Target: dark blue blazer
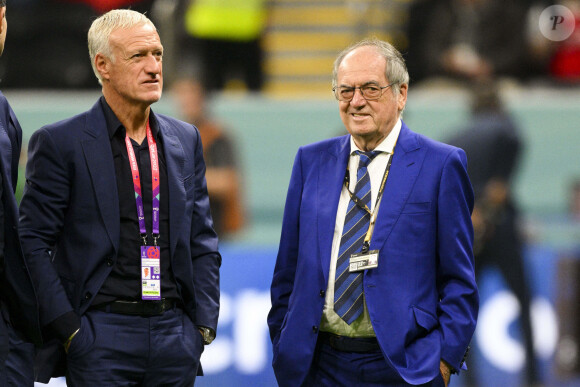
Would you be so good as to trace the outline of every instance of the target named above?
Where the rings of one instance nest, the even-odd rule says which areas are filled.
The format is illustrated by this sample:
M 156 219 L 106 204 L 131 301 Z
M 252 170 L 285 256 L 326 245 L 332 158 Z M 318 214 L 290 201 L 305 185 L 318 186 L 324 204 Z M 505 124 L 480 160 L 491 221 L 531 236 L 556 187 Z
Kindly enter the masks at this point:
M 462 150 L 429 139 L 413 132 L 403 123 L 394 154 L 370 247 L 380 251 L 378 268 L 364 272 L 364 290 L 371 321 L 386 362 L 410 384 L 423 384 L 438 376 L 440 359 L 444 359 L 458 370 L 474 331 L 479 301 L 475 280 L 472 250 L 473 231 L 470 217 L 473 205 L 473 193 L 466 170 L 466 157 Z M 273 367 L 280 386 L 300 386 L 307 375 L 314 353 L 325 300 L 336 214 L 350 151 L 349 135 L 327 140 L 300 148 L 294 163 L 284 214 L 281 240 L 271 288 L 272 307 L 268 319 L 274 354 Z
M 99 101 L 89 111 L 63 121 L 43 127 L 33 134 L 29 143 L 29 158 L 26 170 L 27 181 L 20 209 L 20 230 L 23 249 L 39 298 L 41 323 L 43 327 L 71 310 L 80 316 L 86 311 L 115 264 L 120 242 L 120 222 L 118 197 L 113 157 L 104 114 Z M 163 115 L 151 115 L 158 123 L 167 166 L 169 197 L 161 200 L 169 200 L 171 265 L 184 308 L 194 324 L 216 329 L 219 307 L 219 269 L 221 262 L 216 234 L 213 229 L 205 178 L 205 166 L 199 132 L 194 126 Z
M 41 339 L 38 316 L 38 306 L 35 293 L 26 264 L 23 258 L 18 235 L 18 210 L 14 193 L 17 185 L 18 169 L 22 140 L 22 130 L 14 113 L 4 95 L 0 91 L 0 135 L 7 135 L 10 141 L 11 147 L 10 165 L 5 165 L 4 156 L 8 149 L 0 149 L 0 170 L 2 189 L 3 194 L 1 200 L 4 216 L 4 235 L 5 239 L 4 254 L 4 278 L 0 279 L 0 289 L 1 299 L 4 305 L 8 306 L 8 313 L 13 326 L 24 333 L 28 339 L 36 344 L 40 344 Z

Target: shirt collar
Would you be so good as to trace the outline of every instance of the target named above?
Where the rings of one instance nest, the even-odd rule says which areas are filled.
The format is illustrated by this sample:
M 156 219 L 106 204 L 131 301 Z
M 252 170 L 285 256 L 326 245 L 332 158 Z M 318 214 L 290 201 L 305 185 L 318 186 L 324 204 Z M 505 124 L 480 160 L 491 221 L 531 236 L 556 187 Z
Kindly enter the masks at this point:
M 390 154 L 393 153 L 397 140 L 401 130 L 402 124 L 401 119 L 398 119 L 391 131 L 384 140 L 375 147 L 374 151 L 379 151 Z M 350 153 L 352 154 L 356 151 L 361 150 L 355 143 L 352 136 L 350 138 Z
M 104 97 L 105 96 L 101 96 L 100 101 L 105 117 L 109 138 L 112 139 L 118 131 L 122 131 L 124 136 L 125 129 L 124 127 L 111 108 Z M 154 137 L 156 141 L 160 140 L 158 123 L 152 110 L 150 112 L 150 126 Z

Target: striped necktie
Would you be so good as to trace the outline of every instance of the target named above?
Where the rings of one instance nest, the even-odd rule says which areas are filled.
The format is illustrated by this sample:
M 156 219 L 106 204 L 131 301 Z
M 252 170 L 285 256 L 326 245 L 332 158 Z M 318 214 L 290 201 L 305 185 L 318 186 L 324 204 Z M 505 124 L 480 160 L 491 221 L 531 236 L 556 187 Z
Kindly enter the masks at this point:
M 363 289 L 362 285 L 363 277 L 363 272 L 349 272 L 349 260 L 351 255 L 361 251 L 370 221 L 370 214 L 354 202 L 351 197 L 347 211 L 337 259 L 334 292 L 334 311 L 349 325 L 359 317 L 363 310 Z M 370 210 L 371 192 L 371 185 L 369 175 L 367 171 L 367 166 L 379 152 L 372 151 L 368 152 L 355 151 L 360 157 L 357 173 L 357 182 L 353 195 L 359 199 L 361 204 L 366 205 Z

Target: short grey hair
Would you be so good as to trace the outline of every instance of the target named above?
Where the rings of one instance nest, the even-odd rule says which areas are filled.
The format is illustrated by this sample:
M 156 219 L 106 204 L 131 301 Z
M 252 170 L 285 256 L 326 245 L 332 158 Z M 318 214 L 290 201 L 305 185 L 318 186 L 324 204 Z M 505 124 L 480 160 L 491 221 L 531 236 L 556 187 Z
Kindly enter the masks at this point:
M 367 46 L 374 47 L 377 51 L 386 61 L 386 65 L 385 76 L 389 83 L 394 83 L 391 88 L 393 92 L 396 95 L 400 93 L 400 85 L 405 84 L 409 85 L 409 74 L 404 60 L 401 53 L 392 45 L 390 43 L 374 38 L 367 38 L 353 44 L 342 51 L 337 57 L 334 64 L 332 84 L 333 88 L 337 86 L 337 75 L 339 66 L 347 55 L 358 48 Z
M 94 72 L 101 85 L 102 83 L 102 78 L 96 67 L 95 62 L 96 55 L 99 53 L 107 57 L 113 61 L 115 61 L 110 44 L 110 36 L 116 29 L 129 29 L 138 25 L 147 24 L 151 26 L 156 30 L 156 28 L 152 21 L 143 14 L 132 10 L 124 9 L 117 9 L 108 12 L 94 20 L 88 32 L 88 46 L 91 63 Z

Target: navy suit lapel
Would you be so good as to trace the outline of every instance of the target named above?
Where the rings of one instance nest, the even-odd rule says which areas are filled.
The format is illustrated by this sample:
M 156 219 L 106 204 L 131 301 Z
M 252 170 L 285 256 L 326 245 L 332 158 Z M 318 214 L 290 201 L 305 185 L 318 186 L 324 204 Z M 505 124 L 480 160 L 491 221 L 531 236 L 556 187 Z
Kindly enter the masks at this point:
M 167 168 L 168 184 L 169 198 L 161 198 L 161 200 L 169 200 L 169 217 L 170 253 L 172 257 L 175 251 L 177 240 L 177 232 L 171 232 L 171 230 L 178 230 L 182 229 L 180 223 L 183 218 L 186 200 L 185 189 L 183 182 L 183 168 L 185 156 L 182 146 L 178 138 L 172 132 L 171 128 L 165 121 L 158 119 L 159 129 L 162 135 L 164 143 L 163 147 Z
M 88 112 L 84 130 L 87 138 L 81 141 L 82 147 L 100 212 L 108 234 L 111 241 L 116 250 L 118 250 L 120 234 L 119 206 L 116 177 L 110 141 L 108 134 L 105 118 L 99 101 Z
M 4 167 L 6 175 L 5 177 L 10 186 L 10 189 L 14 192 L 16 188 L 18 173 L 18 166 L 19 162 L 22 137 L 22 131 L 17 119 L 3 94 L 0 91 L 0 117 L 3 117 L 0 121 L 0 134 L 4 139 L 0 139 L 0 144 L 4 141 L 8 148 L 2 148 L 0 156 L 1 160 L 0 165 Z
M 350 136 L 344 136 L 335 142 L 334 146 L 327 150 L 320 152 L 318 175 L 317 194 L 316 198 L 317 218 L 317 228 L 319 231 L 319 250 L 325 283 L 328 282 L 328 276 L 334 232 L 336 220 L 336 215 L 346 169 L 349 158 L 350 150 Z
M 420 147 L 416 134 L 410 131 L 404 122 L 395 148 L 391 167 L 385 188 L 385 193 L 381 201 L 370 248 L 380 250 L 388 238 L 409 196 L 420 170 L 425 153 L 420 151 Z

